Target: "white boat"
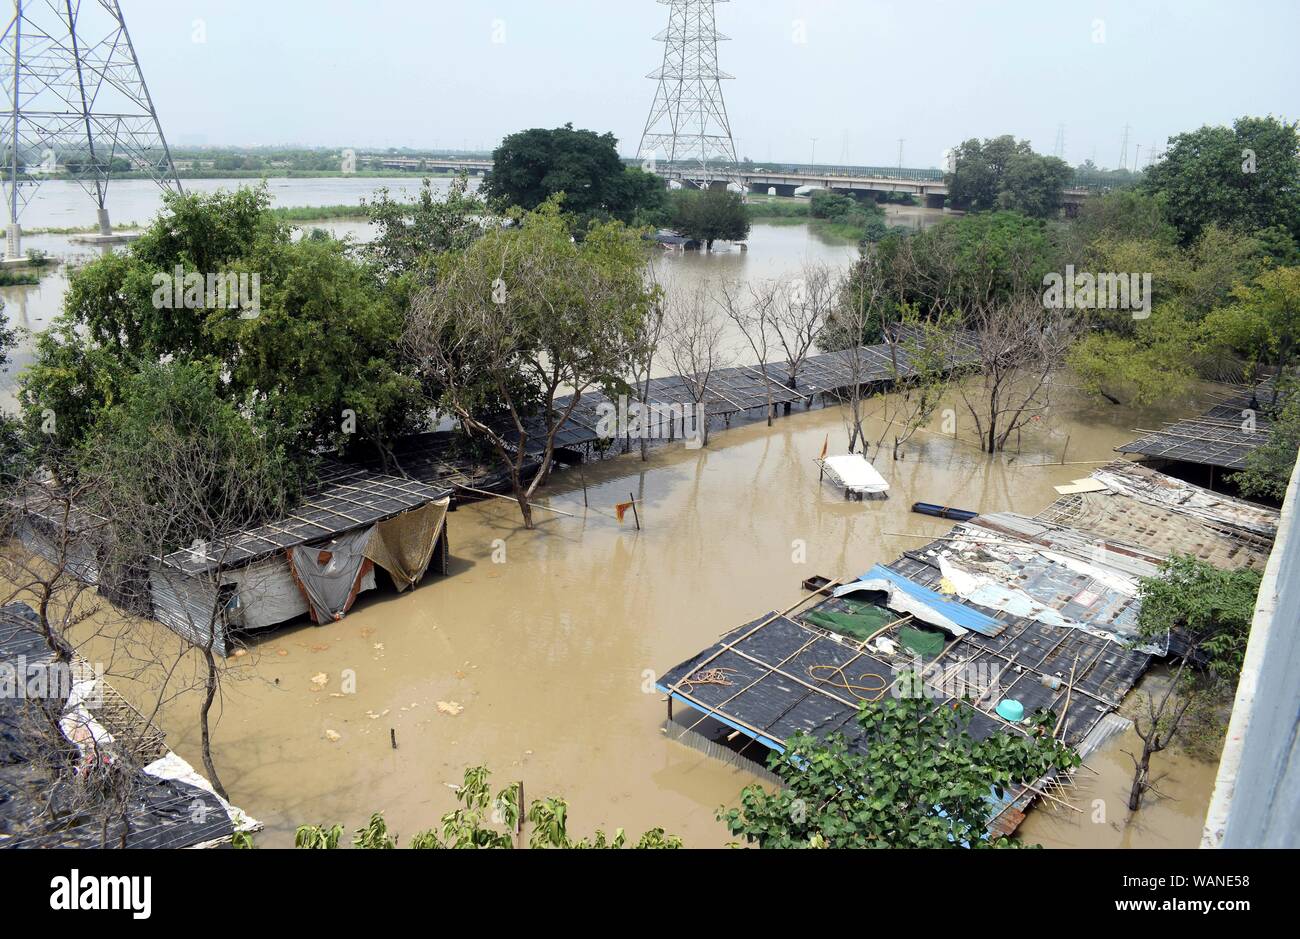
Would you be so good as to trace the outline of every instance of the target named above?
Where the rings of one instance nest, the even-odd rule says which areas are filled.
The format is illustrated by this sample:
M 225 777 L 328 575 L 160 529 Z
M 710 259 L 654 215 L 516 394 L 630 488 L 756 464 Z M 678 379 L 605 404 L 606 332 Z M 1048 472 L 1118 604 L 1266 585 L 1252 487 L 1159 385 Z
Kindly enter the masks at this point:
M 845 498 L 886 498 L 890 485 L 862 454 L 847 454 L 827 457 L 817 461 L 822 470 L 823 479 L 828 478 L 838 487 L 844 488 Z

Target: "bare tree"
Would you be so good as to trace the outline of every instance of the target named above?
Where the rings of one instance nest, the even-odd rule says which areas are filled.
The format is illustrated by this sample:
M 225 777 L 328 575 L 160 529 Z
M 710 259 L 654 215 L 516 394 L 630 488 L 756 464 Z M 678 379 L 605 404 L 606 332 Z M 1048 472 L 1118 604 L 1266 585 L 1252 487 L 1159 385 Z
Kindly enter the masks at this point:
M 959 385 L 964 402 L 975 423 L 982 450 L 992 453 L 1004 450 L 1010 437 L 1032 421 L 1039 420 L 1049 412 L 1052 373 L 1062 366 L 1076 332 L 1075 324 L 1063 315 L 1046 313 L 1037 298 L 1025 296 L 1009 301 L 993 300 L 966 310 L 966 323 L 973 332 L 974 358 L 972 365 L 980 372 L 975 378 Z
M 767 365 L 769 351 L 774 334 L 772 321 L 780 287 L 773 281 L 754 283 L 743 289 L 738 281 L 722 279 L 713 286 L 712 295 L 714 302 L 743 335 L 763 376 L 767 425 L 772 426 L 775 409 L 773 391 L 774 383 Z
M 1183 718 L 1196 699 L 1196 692 L 1182 687 L 1184 672 L 1188 662 L 1188 655 L 1184 655 L 1177 670 L 1159 698 L 1149 693 L 1144 695 L 1146 717 L 1139 716 L 1134 719 L 1134 728 L 1143 745 L 1140 757 L 1128 753 L 1134 764 L 1134 775 L 1128 802 L 1129 811 L 1138 811 L 1145 792 L 1156 789 L 1150 774 L 1150 763 L 1152 755 L 1167 748 L 1176 736 Z M 1180 687 L 1184 693 L 1178 695 Z
M 629 349 L 628 361 L 632 387 L 641 408 L 643 431 L 640 435 L 640 454 L 643 462 L 648 460 L 650 435 L 644 426 L 650 411 L 650 383 L 653 376 L 654 362 L 662 343 L 665 325 L 664 290 L 655 280 L 653 265 L 647 265 L 647 275 L 653 296 L 653 302 L 639 326 L 635 331 Z
M 706 290 L 703 286 L 692 289 L 675 288 L 668 293 L 667 344 L 668 355 L 675 372 L 682 377 L 695 408 L 695 418 L 705 446 L 709 443 L 709 420 L 707 405 L 711 379 L 716 371 L 725 365 L 722 349 L 722 326 L 712 315 Z
M 193 686 L 179 679 L 187 653 L 184 645 L 160 631 L 141 627 L 135 615 L 108 602 L 96 591 L 113 592 L 105 580 L 116 575 L 105 548 L 110 520 L 89 509 L 102 486 L 100 480 L 79 475 L 64 484 L 25 477 L 10 482 L 4 502 L 3 530 L 7 539 L 0 550 L 0 581 L 6 586 L 2 605 L 23 604 L 34 614 L 25 623 L 41 636 L 51 656 L 41 693 L 23 695 L 17 745 L 25 752 L 27 782 L 38 789 L 32 796 L 45 804 L 40 817 L 32 820 L 29 833 L 47 843 L 87 826 L 99 830 L 99 847 L 125 847 L 132 832 L 134 804 L 144 768 L 166 751 L 155 721 L 160 711 Z M 116 678 L 131 684 L 143 710 L 125 701 L 108 683 Z
M 792 390 L 798 391 L 799 370 L 812 351 L 835 307 L 838 290 L 838 278 L 828 264 L 804 263 L 799 273 L 784 284 L 784 289 L 777 292 L 770 319 L 773 332 L 786 357 L 787 369 L 787 385 Z

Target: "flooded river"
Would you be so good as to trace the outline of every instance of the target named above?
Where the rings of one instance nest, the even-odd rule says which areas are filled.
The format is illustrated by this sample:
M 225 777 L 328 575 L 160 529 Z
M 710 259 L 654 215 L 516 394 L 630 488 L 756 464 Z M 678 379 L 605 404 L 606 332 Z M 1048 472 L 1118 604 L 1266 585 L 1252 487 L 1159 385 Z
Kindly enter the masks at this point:
M 662 736 L 665 708 L 652 680 L 738 624 L 797 602 L 808 575 L 853 576 L 947 531 L 950 524 L 909 513 L 913 500 L 938 501 L 983 511 L 1036 512 L 1057 497 L 1052 487 L 1088 473 L 1090 466 L 1031 466 L 1058 458 L 1067 434 L 1072 460 L 1106 460 L 1134 426 L 1166 415 L 1083 404 L 1024 442 L 1024 452 L 989 459 L 968 444 L 933 434 L 918 434 L 902 462 L 876 461 L 894 488 L 888 502 L 852 503 L 819 482 L 813 460 L 829 433 L 833 452 L 847 443 L 838 410 L 816 410 L 718 433 L 708 449 L 662 448 L 646 464 L 626 455 L 586 467 L 588 511 L 576 470 L 559 474 L 542 501 L 577 517 L 549 514 L 533 533 L 521 530 L 516 507 L 499 500 L 461 508 L 450 517 L 452 573 L 403 596 L 365 594 L 346 620 L 322 627 L 299 625 L 270 632 L 236 663 L 243 678 L 226 684 L 215 739 L 217 764 L 234 800 L 268 824 L 262 844 L 288 845 L 297 824 L 337 821 L 353 829 L 379 810 L 404 837 L 432 824 L 453 805 L 451 788 L 467 765 L 487 763 L 500 783 L 522 778 L 529 796 L 563 795 L 571 802 L 571 830 L 664 828 L 703 848 L 727 843 L 714 810 L 733 801 L 752 776 Z M 1173 754 L 1156 755 L 1157 773 L 1173 767 L 1177 803 L 1148 807 L 1135 823 L 1125 824 L 1126 759 L 1121 740 L 1089 761 L 1103 775 L 1086 779 L 1077 804 L 1106 799 L 1105 825 L 1033 812 L 1024 832 L 1034 841 L 1056 845 L 1194 845 L 1214 774 L 1211 763 L 1184 767 Z M 198 766 L 197 699 L 189 698 L 169 706 L 162 720 L 172 746 Z M 642 501 L 643 532 L 613 519 L 613 506 L 633 493 Z M 345 694 L 340 681 L 346 669 L 355 674 L 355 694 Z M 807 563 L 794 562 L 799 541 L 807 543 Z M 440 701 L 464 708 L 454 715 L 438 711 Z
M 718 433 L 707 449 L 659 448 L 644 465 L 635 457 L 613 458 L 586 468 L 588 510 L 577 470 L 557 474 L 542 501 L 576 517 L 540 512 L 537 531 L 523 531 L 514 505 L 496 500 L 462 508 L 450 517 L 452 571 L 403 596 L 366 593 L 346 620 L 325 626 L 296 625 L 259 636 L 224 687 L 213 752 L 232 799 L 268 825 L 261 844 L 289 846 L 297 824 L 339 822 L 352 829 L 380 810 L 404 840 L 448 811 L 465 766 L 486 763 L 500 785 L 522 778 L 529 798 L 560 794 L 571 802 L 571 832 L 662 827 L 700 848 L 724 845 L 728 837 L 714 815 L 754 778 L 662 736 L 665 705 L 653 687 L 655 676 L 707 646 L 728 629 L 799 600 L 804 578 L 853 576 L 947 531 L 950 523 L 910 514 L 912 501 L 933 501 L 986 512 L 1012 510 L 1032 515 L 1057 497 L 1052 487 L 1089 473 L 1092 465 L 1033 467 L 1058 458 L 1068 438 L 1070 460 L 1108 460 L 1133 429 L 1185 412 L 1185 401 L 1143 412 L 1075 400 L 1023 441 L 1024 452 L 987 459 L 971 443 L 959 416 L 958 440 L 927 432 L 916 435 L 902 461 L 876 460 L 894 490 L 886 503 L 848 503 L 819 481 L 814 459 L 829 433 L 833 453 L 848 443 L 838 409 L 799 411 L 768 428 L 761 421 Z M 1154 760 L 1170 799 L 1155 800 L 1133 821 L 1125 809 L 1133 740 L 1119 740 L 1095 756 L 1073 803 L 1089 814 L 1036 809 L 1023 828 L 1027 840 L 1055 846 L 1194 846 L 1215 768 L 1166 751 Z M 665 281 L 689 287 L 720 276 L 749 281 L 793 276 L 806 261 L 847 267 L 857 249 L 821 237 L 806 226 L 757 224 L 746 251 L 665 255 L 656 262 Z M 278 205 L 323 205 L 352 202 L 384 186 L 413 192 L 419 182 L 399 180 L 274 180 Z M 38 331 L 57 310 L 67 282 L 59 271 L 36 287 L 4 289 L 7 317 Z M 160 718 L 173 749 L 201 766 L 194 696 L 171 702 Z M 144 184 L 120 184 L 133 198 L 113 213 L 118 221 L 147 221 L 158 206 Z M 94 217 L 55 200 L 28 227 L 92 224 Z M 37 235 L 25 244 L 72 262 L 94 252 L 61 236 Z M 613 519 L 613 507 L 632 493 L 642 501 L 643 532 Z M 344 220 L 320 226 L 364 241 L 368 225 Z M 932 218 L 912 209 L 900 224 L 926 225 Z M 188 182 L 190 189 L 214 189 L 228 182 Z M 1105 801 L 1104 821 L 1092 820 L 1096 799 Z M 344 673 L 355 674 L 355 694 L 343 690 Z

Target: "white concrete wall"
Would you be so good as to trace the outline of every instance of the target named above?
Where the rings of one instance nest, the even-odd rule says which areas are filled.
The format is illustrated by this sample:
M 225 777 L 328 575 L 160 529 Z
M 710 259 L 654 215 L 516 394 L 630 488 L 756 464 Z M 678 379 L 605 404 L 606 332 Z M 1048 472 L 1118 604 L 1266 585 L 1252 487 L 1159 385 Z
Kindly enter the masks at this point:
M 1279 525 L 1278 536 L 1263 578 L 1248 647 L 1216 783 L 1203 834 L 1202 847 L 1247 848 L 1300 847 L 1300 751 L 1297 747 L 1297 734 L 1300 727 L 1300 463 L 1291 478 Z

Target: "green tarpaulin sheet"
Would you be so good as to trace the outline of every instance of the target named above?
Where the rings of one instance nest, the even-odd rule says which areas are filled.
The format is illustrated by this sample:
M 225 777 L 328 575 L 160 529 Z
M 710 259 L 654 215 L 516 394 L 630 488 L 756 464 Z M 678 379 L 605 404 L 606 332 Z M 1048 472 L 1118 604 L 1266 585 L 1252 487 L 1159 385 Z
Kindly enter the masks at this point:
M 898 618 L 892 611 L 871 605 L 862 605 L 856 613 L 847 613 L 811 611 L 803 615 L 803 619 L 812 624 L 839 634 L 859 639 L 866 639 L 878 631 L 884 626 Z
M 925 631 L 909 627 L 903 627 L 899 633 L 899 641 L 907 649 L 925 658 L 931 658 L 941 654 L 945 644 L 945 638 L 943 634 L 938 632 Z

